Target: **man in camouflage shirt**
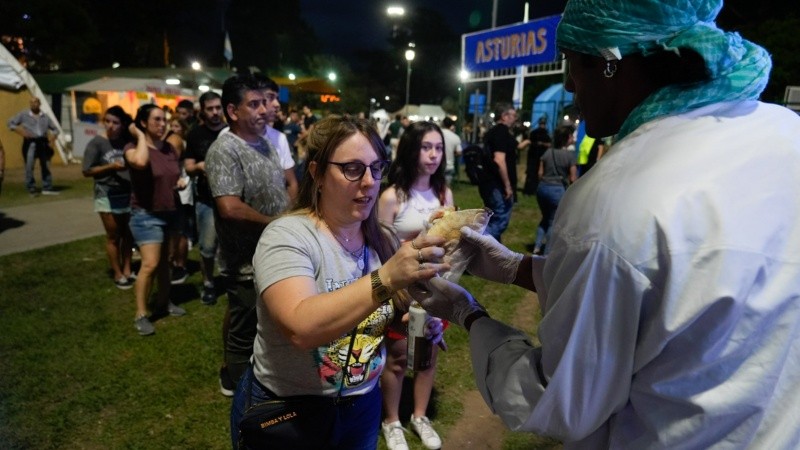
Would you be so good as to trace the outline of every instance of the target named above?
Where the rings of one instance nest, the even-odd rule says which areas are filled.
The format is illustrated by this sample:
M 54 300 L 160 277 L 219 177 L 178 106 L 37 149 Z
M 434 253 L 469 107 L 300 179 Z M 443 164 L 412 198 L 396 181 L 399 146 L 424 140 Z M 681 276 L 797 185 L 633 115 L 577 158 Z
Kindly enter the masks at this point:
M 220 246 L 220 264 L 229 302 L 223 326 L 223 335 L 225 340 L 224 363 L 220 370 L 220 389 L 225 396 L 232 396 L 239 379 L 246 369 L 252 353 L 257 324 L 256 307 L 257 296 L 253 282 L 252 259 L 260 236 L 266 225 L 288 208 L 290 201 L 286 188 L 286 178 L 276 150 L 263 136 L 267 122 L 268 111 L 278 93 L 267 89 L 264 80 L 247 74 L 230 77 L 223 85 L 222 106 L 231 131 L 221 134 L 209 149 L 206 159 L 206 171 L 215 205 L 215 224 Z

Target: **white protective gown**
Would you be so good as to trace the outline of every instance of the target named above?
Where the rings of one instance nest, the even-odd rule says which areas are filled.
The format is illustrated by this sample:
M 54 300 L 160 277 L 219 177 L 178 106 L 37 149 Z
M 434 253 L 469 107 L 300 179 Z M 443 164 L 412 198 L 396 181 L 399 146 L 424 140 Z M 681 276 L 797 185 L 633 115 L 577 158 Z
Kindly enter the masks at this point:
M 567 448 L 668 449 L 800 449 L 800 118 L 785 108 L 753 101 L 711 105 L 691 112 L 646 123 L 612 147 L 606 157 L 567 191 L 555 219 L 553 248 L 544 267 L 543 279 L 548 297 L 539 331 L 542 348 L 533 348 L 525 335 L 492 319 L 479 319 L 471 328 L 470 343 L 476 380 L 485 400 L 509 427 L 562 438 Z

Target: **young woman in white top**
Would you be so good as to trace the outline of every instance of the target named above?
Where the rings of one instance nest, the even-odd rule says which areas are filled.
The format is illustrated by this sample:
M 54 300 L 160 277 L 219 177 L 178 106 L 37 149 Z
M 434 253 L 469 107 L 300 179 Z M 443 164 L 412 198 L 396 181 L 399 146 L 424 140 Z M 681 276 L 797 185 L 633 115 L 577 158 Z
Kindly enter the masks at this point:
M 410 125 L 401 136 L 395 157 L 389 170 L 388 187 L 380 196 L 378 208 L 378 217 L 384 224 L 392 226 L 401 242 L 414 239 L 423 229 L 423 222 L 428 219 L 431 213 L 442 206 L 453 206 L 453 196 L 445 181 L 445 168 L 444 139 L 440 128 L 432 122 L 417 122 Z M 406 366 L 406 336 L 389 331 L 387 344 L 388 354 L 387 363 L 381 379 L 385 417 L 382 427 L 388 448 L 407 448 L 398 412 Z M 420 437 L 427 448 L 437 449 L 441 447 L 441 440 L 431 426 L 426 414 L 435 375 L 437 349 L 434 345 L 431 368 L 417 372 L 414 381 L 414 408 L 409 425 Z

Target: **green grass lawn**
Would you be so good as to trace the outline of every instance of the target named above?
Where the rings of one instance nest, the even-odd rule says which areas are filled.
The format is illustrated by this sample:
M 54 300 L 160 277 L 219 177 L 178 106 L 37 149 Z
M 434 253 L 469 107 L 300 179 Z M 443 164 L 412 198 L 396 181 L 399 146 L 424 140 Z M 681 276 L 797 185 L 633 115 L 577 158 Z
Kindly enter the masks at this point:
M 133 326 L 134 292 L 117 290 L 108 275 L 102 237 L 98 237 L 0 258 L 0 449 L 58 448 L 115 449 L 126 448 L 229 448 L 228 419 L 230 400 L 220 395 L 216 381 L 222 350 L 221 326 L 226 299 L 222 296 L 215 307 L 203 306 L 199 299 L 200 273 L 193 273 L 185 285 L 173 287 L 173 300 L 187 309 L 187 317 L 167 317 L 156 321 L 157 334 L 144 338 L 137 335 Z M 450 351 L 440 354 L 433 417 L 446 442 L 448 430 L 462 415 L 461 394 L 474 388 L 465 332 L 456 326 L 446 332 Z M 523 289 L 483 282 L 467 275 L 461 282 L 499 319 L 511 322 L 526 293 Z M 540 215 L 533 198 L 521 196 L 504 241 L 516 251 L 524 251 L 525 244 L 532 242 Z M 505 449 L 550 448 L 555 442 L 522 433 L 506 433 Z M 457 204 L 463 209 L 482 206 L 476 187 L 458 183 L 454 189 Z M 82 179 L 75 188 L 65 187 L 63 192 L 88 192 Z M 24 203 L 24 195 L 5 198 L 4 205 Z M 13 184 L 4 186 L 3 195 L 19 190 Z M 409 437 L 411 448 L 421 448 L 418 439 Z M 189 256 L 196 264 L 199 258 L 195 250 Z

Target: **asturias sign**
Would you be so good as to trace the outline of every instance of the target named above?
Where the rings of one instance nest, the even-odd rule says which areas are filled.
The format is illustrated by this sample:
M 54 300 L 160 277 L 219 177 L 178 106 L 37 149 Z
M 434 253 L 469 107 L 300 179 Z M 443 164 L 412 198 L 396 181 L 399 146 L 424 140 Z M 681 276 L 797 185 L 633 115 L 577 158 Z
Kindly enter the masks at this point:
M 462 46 L 464 50 L 464 66 L 467 71 L 472 72 L 491 70 L 550 62 L 556 60 L 557 50 L 555 42 L 556 34 L 556 28 L 561 18 L 560 14 L 523 23 L 469 34 L 462 35 Z

